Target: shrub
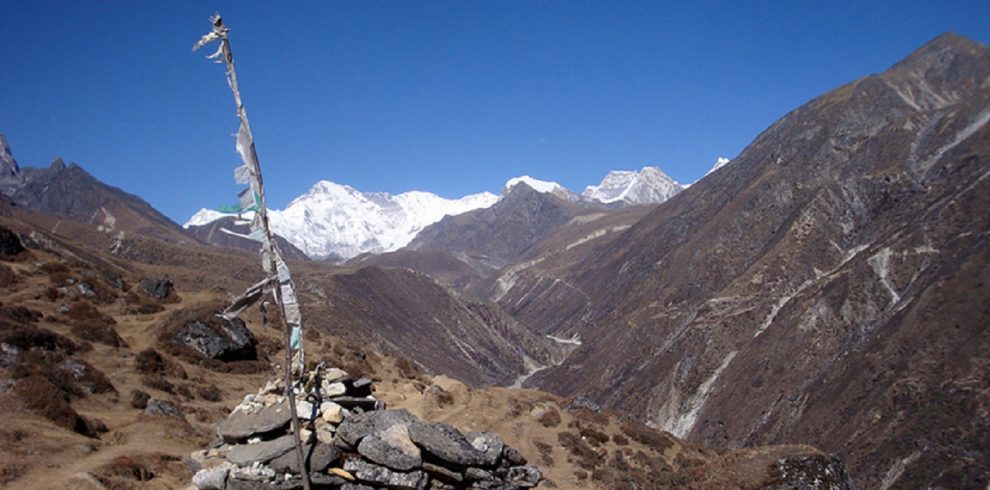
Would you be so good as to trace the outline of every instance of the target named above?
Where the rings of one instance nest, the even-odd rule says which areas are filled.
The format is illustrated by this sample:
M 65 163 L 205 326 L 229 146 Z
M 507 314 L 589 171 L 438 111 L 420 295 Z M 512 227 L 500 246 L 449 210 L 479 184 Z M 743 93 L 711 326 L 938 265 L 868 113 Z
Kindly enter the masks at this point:
M 628 420 L 620 423 L 620 430 L 627 436 L 632 439 L 653 449 L 658 452 L 662 452 L 674 445 L 673 439 L 671 435 L 665 432 L 658 431 L 638 422 Z
M 204 400 L 214 402 L 218 402 L 222 400 L 222 392 L 216 385 L 210 384 L 208 385 L 199 387 L 197 390 L 198 397 Z
M 562 432 L 558 434 L 558 442 L 563 447 L 574 457 L 573 461 L 581 467 L 587 470 L 593 470 L 603 461 L 597 452 L 578 435 L 571 432 Z
M 96 433 L 87 421 L 72 408 L 68 401 L 68 396 L 46 378 L 40 375 L 34 375 L 19 380 L 14 388 L 14 393 L 24 404 L 27 409 L 53 422 L 58 426 L 89 437 L 94 437 Z
M 142 410 L 146 408 L 147 404 L 150 399 L 150 395 L 142 390 L 132 390 L 130 396 L 130 405 L 134 408 Z
M 599 446 L 607 442 L 609 438 L 606 434 L 589 426 L 584 426 L 579 429 L 579 434 L 593 445 L 595 446 Z
M 176 394 L 176 387 L 162 376 L 153 374 L 151 375 L 145 375 L 141 377 L 141 383 L 147 387 L 171 394 Z
M 123 340 L 115 329 L 109 324 L 94 320 L 82 320 L 74 324 L 71 329 L 72 334 L 82 339 L 113 347 L 126 347 L 127 343 Z
M 560 415 L 558 411 L 552 407 L 548 407 L 540 416 L 538 420 L 540 424 L 544 427 L 551 428 L 559 426 L 562 420 Z
M 539 453 L 539 464 L 546 466 L 554 466 L 554 461 L 552 457 L 552 446 L 545 442 L 537 440 L 532 442 L 536 447 Z
M 155 349 L 148 348 L 138 353 L 135 359 L 136 368 L 140 373 L 149 374 L 157 374 L 164 373 L 167 369 L 167 362 Z
M 75 321 L 96 321 L 108 324 L 116 324 L 116 321 L 111 317 L 100 312 L 95 306 L 88 302 L 84 301 L 75 301 L 70 305 L 66 316 Z

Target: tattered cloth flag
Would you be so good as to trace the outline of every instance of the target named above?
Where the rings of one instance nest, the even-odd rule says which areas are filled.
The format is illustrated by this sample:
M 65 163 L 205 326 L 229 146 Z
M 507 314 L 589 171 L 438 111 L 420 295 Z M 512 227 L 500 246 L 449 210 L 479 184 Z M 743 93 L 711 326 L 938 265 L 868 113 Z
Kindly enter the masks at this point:
M 238 213 L 253 212 L 253 217 L 250 223 L 250 234 L 245 235 L 224 229 L 226 233 L 259 242 L 263 269 L 268 274 L 267 278 L 252 286 L 234 301 L 221 315 L 228 320 L 237 316 L 245 309 L 259 300 L 268 289 L 273 293 L 282 310 L 283 317 L 291 328 L 290 345 L 294 352 L 292 368 L 301 374 L 304 363 L 302 339 L 302 318 L 290 272 L 276 244 L 269 226 L 263 182 L 259 162 L 246 112 L 239 93 L 233 59 L 227 38 L 228 29 L 217 14 L 211 19 L 214 29 L 193 46 L 194 51 L 214 41 L 221 41 L 217 50 L 207 58 L 226 64 L 228 83 L 233 93 L 240 124 L 236 137 L 236 149 L 242 160 L 242 164 L 233 170 L 235 183 L 249 185 L 238 193 Z
M 250 287 L 220 315 L 229 320 L 235 317 L 270 291 L 281 308 L 283 318 L 286 323 L 286 354 L 285 377 L 286 396 L 293 399 L 293 373 L 300 378 L 305 370 L 302 339 L 302 318 L 290 272 L 275 242 L 269 224 L 261 170 L 246 112 L 239 93 L 232 53 L 227 37 L 229 31 L 218 14 L 211 18 L 213 29 L 193 46 L 194 51 L 207 44 L 219 40 L 221 45 L 209 58 L 226 65 L 228 83 L 233 94 L 240 124 L 236 139 L 236 151 L 240 154 L 243 164 L 234 170 L 235 183 L 249 185 L 239 193 L 239 212 L 252 211 L 254 215 L 250 223 L 251 234 L 245 237 L 259 242 L 263 270 L 268 274 L 266 278 Z M 309 490 L 310 482 L 301 443 L 299 423 L 293 422 L 293 428 L 298 466 L 301 470 L 304 489 Z M 289 403 L 291 420 L 297 420 L 296 403 Z

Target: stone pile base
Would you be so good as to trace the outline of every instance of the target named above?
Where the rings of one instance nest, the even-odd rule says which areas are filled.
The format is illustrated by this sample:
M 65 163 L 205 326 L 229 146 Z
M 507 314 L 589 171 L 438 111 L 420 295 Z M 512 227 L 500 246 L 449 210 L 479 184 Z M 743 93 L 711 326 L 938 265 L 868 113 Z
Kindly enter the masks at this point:
M 374 398 L 371 379 L 352 379 L 345 371 L 321 365 L 309 373 L 294 391 L 306 462 L 313 488 L 368 489 L 513 489 L 535 487 L 543 477 L 536 467 L 526 465 L 526 459 L 495 435 L 483 432 L 463 434 L 450 425 L 423 421 L 404 410 L 385 410 L 384 403 Z M 285 397 L 283 384 L 270 380 L 256 395 L 248 395 L 217 428 L 218 442 L 213 448 L 193 453 L 192 458 L 203 467 L 193 478 L 193 485 L 200 490 L 221 490 L 275 488 L 284 489 L 302 488 L 301 473 L 291 427 L 290 400 Z

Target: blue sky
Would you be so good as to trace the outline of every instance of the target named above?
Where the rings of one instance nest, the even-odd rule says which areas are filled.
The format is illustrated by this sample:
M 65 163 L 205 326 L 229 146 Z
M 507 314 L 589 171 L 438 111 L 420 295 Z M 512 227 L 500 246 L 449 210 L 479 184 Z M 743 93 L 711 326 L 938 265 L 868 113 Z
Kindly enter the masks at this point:
M 232 136 L 238 123 L 221 68 L 189 49 L 209 29 L 208 16 L 219 8 L 231 30 L 231 40 L 272 206 L 281 208 L 321 178 L 369 191 L 427 190 L 448 197 L 499 189 L 508 178 L 522 174 L 557 181 L 576 191 L 601 179 L 608 170 L 658 165 L 682 183 L 699 179 L 719 156 L 733 157 L 773 121 L 825 90 L 885 69 L 938 34 L 950 30 L 990 44 L 990 1 L 583 2 L 575 1 L 148 2 L 36 2 L 0 0 L 0 126 L 21 166 L 45 166 L 57 155 L 79 164 L 104 181 L 141 196 L 180 224 L 198 209 L 236 202 L 231 170 L 238 164 Z

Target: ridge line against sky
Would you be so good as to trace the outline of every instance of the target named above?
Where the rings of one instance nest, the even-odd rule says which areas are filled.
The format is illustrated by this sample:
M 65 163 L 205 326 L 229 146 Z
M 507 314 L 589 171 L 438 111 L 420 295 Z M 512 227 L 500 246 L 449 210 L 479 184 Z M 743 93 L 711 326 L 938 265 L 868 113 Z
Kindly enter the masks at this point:
M 167 3 L 0 2 L 0 50 L 7 65 L 0 73 L 0 126 L 21 166 L 45 166 L 57 155 L 81 165 L 103 181 L 139 195 L 180 224 L 200 208 L 235 202 L 231 172 L 238 162 L 233 146 L 236 123 L 222 69 L 189 48 L 209 27 L 208 16 L 219 9 L 229 26 L 243 94 L 255 134 L 272 207 L 281 208 L 322 178 L 366 191 L 429 191 L 450 199 L 483 191 L 498 192 L 507 179 L 523 174 L 558 182 L 576 192 L 598 182 L 611 170 L 658 166 L 682 184 L 700 179 L 720 156 L 733 157 L 773 121 L 823 92 L 887 68 L 941 32 L 953 31 L 983 43 L 990 43 L 990 1 L 858 2 L 846 6 L 823 2 L 692 2 L 688 5 L 653 2 L 322 2 L 286 4 L 254 2 L 173 2 Z

